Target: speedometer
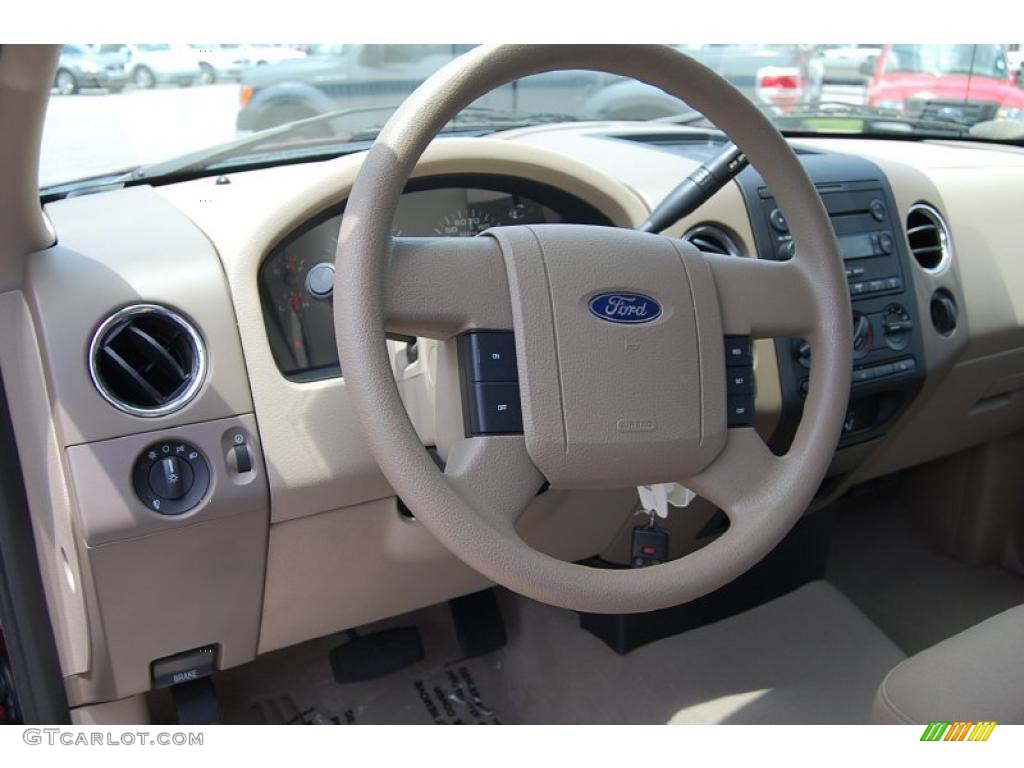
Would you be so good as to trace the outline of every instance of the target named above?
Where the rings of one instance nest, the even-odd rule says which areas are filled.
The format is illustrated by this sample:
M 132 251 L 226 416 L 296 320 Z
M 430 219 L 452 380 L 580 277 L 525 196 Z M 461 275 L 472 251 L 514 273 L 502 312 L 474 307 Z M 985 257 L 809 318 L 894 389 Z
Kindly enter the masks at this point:
M 497 223 L 487 211 L 477 207 L 469 207 L 446 214 L 434 227 L 435 235 L 449 237 L 472 237 L 487 229 L 497 225 Z

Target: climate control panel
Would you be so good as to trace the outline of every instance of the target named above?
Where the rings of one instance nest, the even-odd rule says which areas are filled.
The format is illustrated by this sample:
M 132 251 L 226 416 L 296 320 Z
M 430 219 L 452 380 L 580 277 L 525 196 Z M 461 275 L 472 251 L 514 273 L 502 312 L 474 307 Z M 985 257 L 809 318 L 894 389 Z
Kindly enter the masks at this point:
M 920 389 L 925 371 L 921 327 L 916 315 L 911 265 L 896 204 L 883 172 L 864 158 L 801 150 L 798 156 L 816 186 L 833 228 L 843 263 L 851 303 L 852 359 L 850 397 L 841 445 L 881 435 Z M 800 250 L 776 201 L 756 170 L 748 168 L 737 179 L 744 194 L 760 258 L 788 261 Z M 783 403 L 782 416 L 773 444 L 784 450 L 798 423 L 808 391 L 813 364 L 811 346 L 802 338 L 776 339 Z

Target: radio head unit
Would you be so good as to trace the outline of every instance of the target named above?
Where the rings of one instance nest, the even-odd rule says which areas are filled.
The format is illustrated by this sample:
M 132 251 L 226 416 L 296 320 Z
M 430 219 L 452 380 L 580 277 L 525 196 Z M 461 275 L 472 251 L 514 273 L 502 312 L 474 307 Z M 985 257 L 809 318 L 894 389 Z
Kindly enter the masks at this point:
M 811 152 L 797 152 L 817 188 L 833 226 L 845 267 L 853 312 L 854 349 L 850 401 L 840 446 L 880 436 L 920 389 L 924 374 L 923 353 L 909 260 L 898 213 L 887 181 L 878 167 L 862 158 Z M 784 215 L 754 168 L 745 170 L 737 179 L 747 204 L 759 258 L 781 260 L 792 258 L 796 248 Z M 802 339 L 777 339 L 776 345 L 783 396 L 783 415 L 772 446 L 784 450 L 796 428 L 807 390 L 812 362 L 809 345 Z

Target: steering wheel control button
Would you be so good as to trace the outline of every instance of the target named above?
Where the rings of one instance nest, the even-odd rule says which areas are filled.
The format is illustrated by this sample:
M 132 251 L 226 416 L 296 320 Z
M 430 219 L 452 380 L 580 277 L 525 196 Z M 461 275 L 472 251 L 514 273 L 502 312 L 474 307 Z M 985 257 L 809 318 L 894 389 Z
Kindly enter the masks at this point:
M 468 435 L 522 434 L 523 428 L 514 333 L 506 331 L 474 331 L 459 337 L 459 358 L 463 389 L 464 414 Z
M 728 336 L 724 338 L 725 346 L 727 394 L 727 427 L 744 427 L 753 426 L 755 422 L 755 383 L 753 369 L 753 361 L 750 338 L 746 336 Z
M 726 336 L 725 342 L 726 366 L 747 366 L 752 365 L 752 358 L 750 337 L 745 336 Z
M 886 217 L 886 206 L 881 200 L 873 199 L 869 205 L 870 214 L 877 222 L 883 222 Z
M 752 367 L 740 366 L 727 367 L 726 375 L 727 379 L 727 394 L 731 396 L 734 395 L 751 395 L 754 393 L 753 372 Z
M 170 440 L 152 444 L 144 450 L 136 460 L 132 470 L 132 485 L 139 499 L 147 508 L 161 515 L 177 515 L 187 512 L 200 504 L 208 491 L 210 483 L 210 472 L 208 463 L 200 451 L 194 446 L 182 441 Z
M 518 383 L 498 382 L 473 383 L 470 407 L 470 427 L 472 434 L 478 435 L 487 434 L 522 434 L 523 428 L 519 387 Z
M 769 213 L 769 220 L 773 228 L 780 233 L 786 233 L 789 231 L 788 224 L 785 217 L 779 209 L 775 208 Z
M 727 423 L 728 427 L 749 427 L 754 426 L 756 417 L 754 403 L 754 397 L 749 395 L 743 396 L 729 396 L 727 404 Z
M 465 359 L 468 366 L 468 373 L 472 382 L 518 382 L 517 362 L 514 335 L 509 332 L 473 332 L 465 334 L 462 338 Z

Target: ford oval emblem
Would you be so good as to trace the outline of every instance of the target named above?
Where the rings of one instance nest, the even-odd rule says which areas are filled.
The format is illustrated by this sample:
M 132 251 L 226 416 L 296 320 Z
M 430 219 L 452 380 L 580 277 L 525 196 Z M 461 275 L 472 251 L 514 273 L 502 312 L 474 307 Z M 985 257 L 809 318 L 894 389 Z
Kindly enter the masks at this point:
M 608 322 L 619 324 L 641 324 L 651 322 L 662 315 L 662 307 L 656 300 L 644 294 L 622 291 L 598 293 L 589 299 L 588 309 L 595 317 Z

